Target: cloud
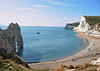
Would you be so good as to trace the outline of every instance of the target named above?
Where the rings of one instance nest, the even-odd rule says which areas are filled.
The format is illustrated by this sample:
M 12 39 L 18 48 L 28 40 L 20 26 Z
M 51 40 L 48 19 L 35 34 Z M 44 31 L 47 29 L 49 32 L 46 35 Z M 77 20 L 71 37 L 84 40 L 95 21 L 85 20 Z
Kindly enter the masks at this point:
M 67 19 L 65 19 L 65 16 L 60 16 L 62 15 L 55 12 L 52 12 L 48 10 L 42 9 L 37 9 L 40 8 L 46 8 L 50 7 L 47 5 L 47 6 L 39 4 L 33 5 L 33 3 L 24 3 L 19 0 L 15 1 L 17 0 L 13 1 L 9 1 L 3 2 L 3 0 L 0 4 L 0 24 L 7 25 L 12 22 L 16 22 L 20 24 L 19 25 L 29 26 L 33 25 L 31 26 L 64 26 L 67 21 L 69 22 L 67 17 Z M 58 2 L 52 2 L 56 5 L 62 5 Z M 73 20 L 68 19 L 71 21 Z
M 55 5 L 65 6 L 69 6 L 73 7 L 75 5 L 69 4 L 67 4 L 60 2 L 52 0 L 45 0 L 45 1 Z
M 40 5 L 32 5 L 32 7 L 39 8 L 48 8 L 48 6 Z
M 79 22 L 80 21 L 80 17 L 67 17 L 63 19 L 66 21 L 64 22 L 68 23 Z

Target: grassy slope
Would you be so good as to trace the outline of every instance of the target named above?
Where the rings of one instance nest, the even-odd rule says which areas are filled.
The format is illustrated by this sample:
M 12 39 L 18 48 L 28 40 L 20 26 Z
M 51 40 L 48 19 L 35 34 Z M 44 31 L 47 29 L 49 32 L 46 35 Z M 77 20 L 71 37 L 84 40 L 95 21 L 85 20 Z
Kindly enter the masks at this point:
M 64 65 L 55 70 L 56 71 L 67 71 L 71 69 L 75 69 L 72 71 L 97 71 L 97 68 L 100 66 L 89 64 L 82 64 L 84 65 L 79 65 L 75 67 L 71 65 L 69 66 Z
M 16 64 L 15 62 L 10 59 L 5 59 L 7 60 L 0 60 L 0 71 L 49 71 L 49 69 L 39 69 L 39 70 L 27 68 L 24 66 L 20 64 Z
M 84 64 L 86 65 L 82 65 L 75 67 L 75 71 L 97 71 L 98 66 L 96 65 L 88 64 Z
M 100 22 L 100 16 L 83 16 L 85 17 L 87 22 L 88 22 L 90 26 L 97 24 L 99 24 Z
M 31 69 L 30 68 L 26 62 L 20 57 L 15 53 L 13 55 L 7 54 L 5 50 L 1 48 L 0 49 L 0 71 L 48 71 L 48 69 L 37 70 Z
M 80 23 L 81 22 L 74 22 L 73 24 L 72 22 L 73 26 L 77 27 Z

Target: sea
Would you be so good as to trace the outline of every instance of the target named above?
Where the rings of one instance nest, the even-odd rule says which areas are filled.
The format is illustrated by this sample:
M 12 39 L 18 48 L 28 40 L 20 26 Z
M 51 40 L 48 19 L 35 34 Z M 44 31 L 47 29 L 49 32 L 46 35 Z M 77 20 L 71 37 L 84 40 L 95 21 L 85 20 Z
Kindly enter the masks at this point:
M 86 41 L 87 40 L 85 40 L 81 38 L 76 34 L 78 33 L 73 30 L 65 30 L 64 27 L 55 27 L 39 26 L 21 26 L 21 31 L 23 39 L 23 49 L 17 48 L 16 46 L 16 53 L 20 56 L 26 61 L 30 63 L 34 62 L 33 63 L 45 61 L 48 61 L 55 60 L 67 57 L 72 55 L 83 49 L 88 45 Z M 5 28 L 4 26 L 3 28 Z

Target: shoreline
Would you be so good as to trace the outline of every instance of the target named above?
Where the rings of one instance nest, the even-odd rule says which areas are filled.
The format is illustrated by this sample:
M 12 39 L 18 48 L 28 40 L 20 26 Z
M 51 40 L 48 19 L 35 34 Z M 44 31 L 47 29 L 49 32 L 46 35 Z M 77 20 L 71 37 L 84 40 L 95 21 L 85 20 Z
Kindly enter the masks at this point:
M 47 61 L 45 61 L 37 63 L 29 63 L 29 65 L 31 68 L 38 69 L 42 69 L 46 68 L 47 70 L 47 68 L 51 69 L 55 69 L 62 65 L 75 65 L 73 66 L 80 65 L 86 63 L 90 63 L 93 59 L 98 58 L 100 56 L 99 51 L 100 53 L 100 49 L 98 48 L 100 48 L 99 44 L 100 40 L 100 38 L 93 37 L 88 35 L 83 34 L 85 33 L 79 32 L 78 30 L 74 30 L 76 31 L 78 36 L 81 38 L 86 40 L 88 44 L 88 46 L 79 51 L 71 56 L 70 56 L 63 58 L 55 60 Z
M 33 62 L 26 62 L 29 64 L 35 63 L 33 64 L 38 63 L 42 63 L 47 62 L 56 61 L 67 58 L 76 54 L 82 50 L 86 48 L 85 46 L 84 48 L 83 48 L 80 50 L 71 55 L 69 55 L 69 56 L 58 59 L 45 61 Z M 89 44 L 87 39 L 84 39 L 77 34 L 77 38 L 78 37 L 84 40 L 85 42 L 85 44 L 86 42 L 88 47 Z M 74 31 L 76 32 L 75 29 Z

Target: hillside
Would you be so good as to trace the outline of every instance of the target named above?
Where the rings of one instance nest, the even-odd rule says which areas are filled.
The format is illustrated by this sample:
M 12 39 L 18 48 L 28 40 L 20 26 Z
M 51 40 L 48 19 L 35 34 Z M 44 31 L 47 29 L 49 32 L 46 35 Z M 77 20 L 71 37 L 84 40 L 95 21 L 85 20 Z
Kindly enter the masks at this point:
M 83 16 L 87 19 L 86 20 L 90 26 L 92 25 L 99 24 L 100 22 L 100 16 Z

